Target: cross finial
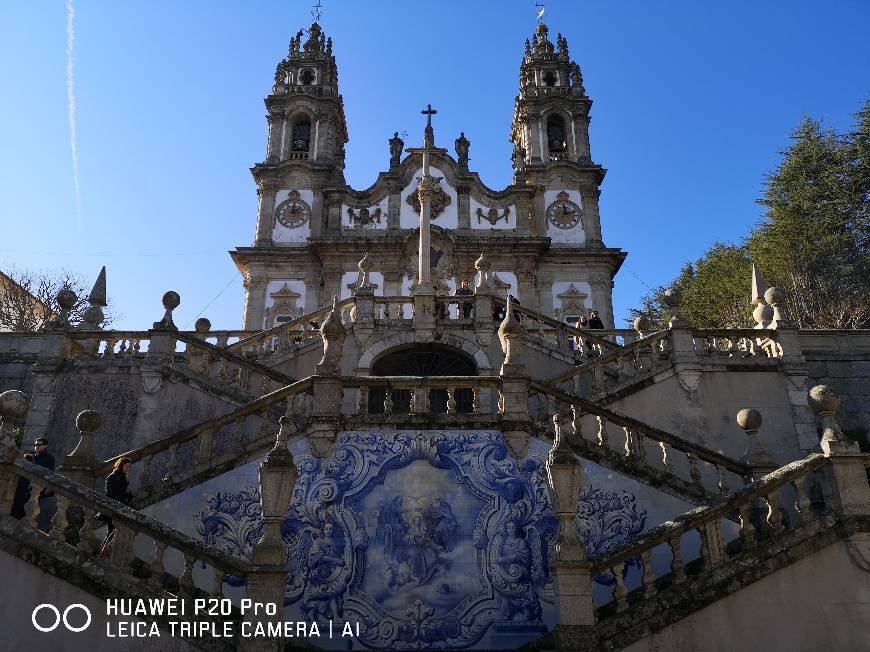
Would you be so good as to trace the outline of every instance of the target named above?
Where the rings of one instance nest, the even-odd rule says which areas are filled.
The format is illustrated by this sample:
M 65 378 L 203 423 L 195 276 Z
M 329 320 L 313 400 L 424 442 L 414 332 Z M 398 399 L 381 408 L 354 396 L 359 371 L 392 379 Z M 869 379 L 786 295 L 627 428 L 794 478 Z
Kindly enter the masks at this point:
M 424 134 L 424 148 L 434 148 L 434 131 L 432 125 L 432 115 L 436 114 L 438 110 L 432 109 L 431 104 L 427 104 L 427 108 L 420 112 L 427 116 L 427 123 Z
M 317 1 L 313 6 L 311 13 L 314 22 L 320 22 L 322 15 L 322 5 L 321 0 L 317 0 Z
M 544 16 L 545 12 L 545 5 L 540 2 L 535 2 L 536 12 L 536 17 L 539 23 L 543 21 Z
M 437 110 L 431 108 L 431 104 L 427 104 L 427 108 L 420 113 L 427 115 L 427 129 L 432 129 L 432 123 L 431 121 L 432 115 L 437 114 Z

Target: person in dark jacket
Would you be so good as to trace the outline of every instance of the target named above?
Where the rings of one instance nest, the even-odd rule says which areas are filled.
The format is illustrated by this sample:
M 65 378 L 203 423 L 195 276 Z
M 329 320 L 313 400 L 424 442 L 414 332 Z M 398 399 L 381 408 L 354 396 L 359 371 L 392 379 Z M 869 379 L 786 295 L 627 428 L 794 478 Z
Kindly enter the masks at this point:
M 52 490 L 44 489 L 40 494 L 38 501 L 39 511 L 37 519 L 37 526 L 41 531 L 48 532 L 51 526 L 51 521 L 57 508 L 57 499 Z M 33 462 L 45 468 L 50 471 L 54 471 L 55 467 L 55 460 L 52 454 L 48 452 L 49 442 L 45 437 L 38 437 L 34 442 L 34 457 Z
M 604 329 L 604 325 L 599 315 L 598 311 L 593 310 L 590 314 L 589 323 L 589 329 Z
M 31 488 L 30 481 L 23 477 L 19 477 L 17 483 L 11 511 L 11 515 L 15 518 L 21 520 L 25 515 L 25 507 L 31 496 Z M 34 462 L 34 455 L 30 453 L 24 454 L 24 459 L 31 462 Z
M 125 506 L 129 506 L 132 502 L 133 495 L 130 489 L 128 477 L 131 462 L 128 458 L 122 457 L 115 462 L 113 470 L 107 477 L 105 483 L 105 496 L 120 503 Z M 103 543 L 101 555 L 102 557 L 111 540 L 114 532 L 114 528 L 112 520 L 110 516 L 103 514 L 100 519 L 107 523 L 107 535 Z

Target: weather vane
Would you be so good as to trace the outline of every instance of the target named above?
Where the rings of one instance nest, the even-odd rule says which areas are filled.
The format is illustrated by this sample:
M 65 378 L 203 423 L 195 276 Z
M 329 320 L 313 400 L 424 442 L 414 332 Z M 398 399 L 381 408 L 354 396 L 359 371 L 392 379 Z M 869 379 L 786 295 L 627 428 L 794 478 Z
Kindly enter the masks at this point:
M 539 22 L 543 22 L 543 18 L 545 13 L 545 4 L 538 2 L 535 3 L 536 11 L 536 17 Z
M 316 4 L 314 4 L 312 9 L 311 14 L 315 22 L 320 22 L 322 15 L 322 5 L 321 0 L 317 0 Z

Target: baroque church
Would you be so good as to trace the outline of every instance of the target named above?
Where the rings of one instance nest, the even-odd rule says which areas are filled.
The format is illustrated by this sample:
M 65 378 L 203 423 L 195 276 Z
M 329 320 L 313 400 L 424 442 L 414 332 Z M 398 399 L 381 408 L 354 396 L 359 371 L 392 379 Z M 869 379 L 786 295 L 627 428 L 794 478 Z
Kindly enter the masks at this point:
M 260 196 L 253 243 L 230 252 L 246 284 L 243 329 L 222 331 L 201 317 L 192 331 L 179 330 L 172 317 L 182 298 L 169 289 L 154 323 L 132 332 L 101 328 L 108 275 L 101 271 L 81 323 L 68 316 L 78 297 L 65 290 L 57 297 L 62 310 L 39 332 L 0 332 L 0 573 L 17 589 L 0 594 L 0 614 L 11 650 L 37 644 L 66 649 L 604 650 L 867 649 L 870 645 L 870 459 L 855 442 L 870 428 L 870 331 L 797 330 L 785 314 L 781 293 L 753 269 L 752 329 L 698 329 L 681 316 L 679 291 L 664 295 L 673 316 L 663 331 L 639 317 L 629 329 L 615 325 L 610 290 L 627 253 L 604 244 L 597 199 L 606 170 L 590 155 L 590 99 L 565 37 L 540 23 L 523 48 L 511 133 L 513 182 L 505 189 L 489 189 L 469 166 L 470 141 L 463 132 L 444 148 L 436 108 L 425 106 L 417 143 L 385 134 L 384 170 L 367 190 L 351 189 L 343 175 L 347 129 L 332 41 L 316 22 L 293 37 L 267 97 L 267 157 L 251 169 Z M 106 599 L 217 600 L 227 611 L 196 614 L 200 627 L 177 630 L 167 614 L 139 614 L 159 635 L 120 641 L 117 615 L 106 608 Z M 39 627 L 35 609 L 50 602 L 88 609 L 88 625 L 73 633 Z M 46 439 L 57 461 L 53 468 L 25 451 Z M 132 493 L 121 502 L 106 489 L 123 472 Z M 273 613 L 252 613 L 245 601 L 278 605 Z M 272 635 L 247 636 L 259 626 Z

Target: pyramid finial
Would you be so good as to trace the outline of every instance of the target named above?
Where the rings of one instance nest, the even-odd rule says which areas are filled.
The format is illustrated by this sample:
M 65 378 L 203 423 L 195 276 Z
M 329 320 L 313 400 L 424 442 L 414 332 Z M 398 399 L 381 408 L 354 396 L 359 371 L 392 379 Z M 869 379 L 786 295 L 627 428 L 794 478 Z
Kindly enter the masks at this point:
M 103 307 L 107 307 L 106 288 L 106 267 L 102 266 L 101 270 L 95 283 L 88 297 L 88 301 L 92 305 Z

